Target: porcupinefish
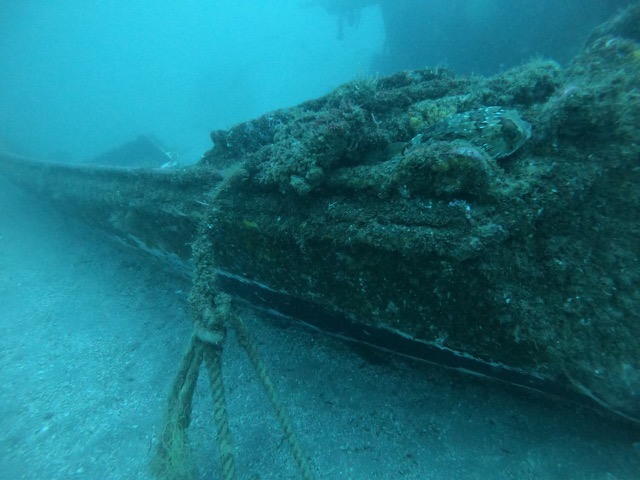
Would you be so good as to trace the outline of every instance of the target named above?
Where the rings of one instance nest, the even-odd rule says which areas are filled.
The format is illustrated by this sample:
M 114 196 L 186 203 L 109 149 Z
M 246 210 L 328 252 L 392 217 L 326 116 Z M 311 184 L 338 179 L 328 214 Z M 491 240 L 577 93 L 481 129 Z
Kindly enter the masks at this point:
M 416 136 L 410 141 L 413 145 L 432 139 L 445 141 L 459 139 L 465 140 L 477 147 L 482 149 L 495 158 L 502 158 L 512 154 L 522 146 L 531 136 L 531 124 L 522 119 L 516 110 L 493 106 L 452 115 L 446 117 L 427 128 L 425 132 Z

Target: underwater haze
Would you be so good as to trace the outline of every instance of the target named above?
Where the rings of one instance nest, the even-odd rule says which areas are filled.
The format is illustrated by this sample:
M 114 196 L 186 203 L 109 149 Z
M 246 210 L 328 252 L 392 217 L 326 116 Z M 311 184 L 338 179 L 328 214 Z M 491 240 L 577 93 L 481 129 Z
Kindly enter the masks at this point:
M 299 480 L 514 480 L 640 480 L 640 1 L 608 0 L 71 0 L 0 0 L 0 480 Z
M 444 65 L 463 73 L 493 73 L 538 55 L 569 59 L 581 46 L 589 30 L 627 2 L 622 0 L 564 1 L 536 0 L 516 2 L 497 0 L 450 1 L 394 0 L 262 0 L 249 2 L 189 0 L 179 2 L 157 1 L 101 1 L 59 0 L 51 1 L 25 0 L 18 2 L 2 2 L 0 9 L 0 60 L 4 74 L 0 79 L 0 148 L 39 159 L 81 162 L 141 135 L 152 135 L 184 161 L 195 161 L 211 146 L 208 131 L 224 128 L 267 112 L 317 97 L 354 78 L 431 65 Z
M 0 48 L 3 74 L 0 83 L 0 139 L 5 149 L 38 157 L 79 161 L 142 134 L 153 134 L 184 157 L 197 157 L 210 147 L 208 130 L 226 127 L 278 107 L 288 106 L 325 93 L 329 89 L 366 71 L 372 55 L 381 48 L 383 37 L 379 15 L 374 9 L 363 13 L 360 30 L 353 30 L 343 43 L 335 38 L 335 19 L 317 6 L 305 6 L 296 1 L 268 0 L 247 2 L 190 0 L 178 2 L 160 1 L 114 1 L 86 2 L 81 0 L 1 2 Z

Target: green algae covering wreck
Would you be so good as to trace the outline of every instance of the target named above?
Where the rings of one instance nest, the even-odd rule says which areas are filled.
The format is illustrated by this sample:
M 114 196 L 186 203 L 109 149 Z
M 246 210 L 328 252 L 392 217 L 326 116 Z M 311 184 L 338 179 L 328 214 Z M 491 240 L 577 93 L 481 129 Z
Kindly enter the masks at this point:
M 566 68 L 540 59 L 491 78 L 465 77 L 439 68 L 401 72 L 384 78 L 364 79 L 345 84 L 327 96 L 210 134 L 215 145 L 197 165 L 179 170 L 147 170 L 44 164 L 3 154 L 0 172 L 128 242 L 182 266 L 195 259 L 196 282 L 216 278 L 222 288 L 257 305 L 286 314 L 335 333 L 400 352 L 576 399 L 589 399 L 630 419 L 640 420 L 640 26 L 639 3 L 595 31 L 580 54 Z

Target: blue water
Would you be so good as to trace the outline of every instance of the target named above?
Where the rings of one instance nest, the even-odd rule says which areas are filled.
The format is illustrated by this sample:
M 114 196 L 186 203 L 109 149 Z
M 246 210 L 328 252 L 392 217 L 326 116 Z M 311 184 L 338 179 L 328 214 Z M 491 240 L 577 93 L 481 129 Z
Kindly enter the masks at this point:
M 342 83 L 358 77 L 381 75 L 404 69 L 438 65 L 466 73 L 490 74 L 537 56 L 551 57 L 565 63 L 582 45 L 589 30 L 627 2 L 620 0 L 565 1 L 455 0 L 387 0 L 371 1 L 321 0 L 313 1 L 263 0 L 251 2 L 189 0 L 182 2 L 87 2 L 80 0 L 2 2 L 0 9 L 0 58 L 3 74 L 0 79 L 0 147 L 25 155 L 62 161 L 81 161 L 143 134 L 157 137 L 184 161 L 195 161 L 210 145 L 208 132 L 322 95 Z
M 426 66 L 444 66 L 460 73 L 489 75 L 539 56 L 566 64 L 583 46 L 589 31 L 629 1 L 389 0 L 254 1 L 108 2 L 24 0 L 0 5 L 0 149 L 40 159 L 79 162 L 141 137 L 154 139 L 168 157 L 190 164 L 211 146 L 208 132 L 325 94 L 345 81 Z M 188 303 L 189 281 L 40 203 L 0 178 L 0 479 L 150 478 L 149 461 L 157 446 L 167 395 L 191 331 Z M 244 311 L 245 315 L 319 479 L 525 478 L 640 479 L 640 436 L 637 427 L 596 411 L 377 352 L 352 347 L 294 323 Z M 287 479 L 299 478 L 289 450 L 245 354 L 232 336 L 225 347 L 224 372 L 240 478 Z M 202 479 L 218 475 L 208 382 L 202 377 L 196 395 L 191 432 L 195 467 Z

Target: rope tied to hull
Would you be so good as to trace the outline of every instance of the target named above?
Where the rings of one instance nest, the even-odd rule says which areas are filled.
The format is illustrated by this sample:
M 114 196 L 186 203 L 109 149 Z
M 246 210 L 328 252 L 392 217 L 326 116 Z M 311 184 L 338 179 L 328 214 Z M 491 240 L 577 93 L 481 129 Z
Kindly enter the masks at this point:
M 293 425 L 279 397 L 246 327 L 234 310 L 231 297 L 221 293 L 214 296 L 213 305 L 207 304 L 195 309 L 196 320 L 190 340 L 171 390 L 161 438 L 153 465 L 156 475 L 163 480 L 185 480 L 194 478 L 193 468 L 189 456 L 189 446 L 187 432 L 191 420 L 193 397 L 201 364 L 205 364 L 208 374 L 213 402 L 213 415 L 216 427 L 218 453 L 221 469 L 221 479 L 232 480 L 236 478 L 236 471 L 233 453 L 233 447 L 222 377 L 222 354 L 228 326 L 235 330 L 240 343 L 246 352 L 256 372 L 286 437 L 303 480 L 313 480 L 315 476 L 310 463 L 305 455 L 293 429 Z M 198 297 L 192 293 L 192 305 L 193 299 Z

